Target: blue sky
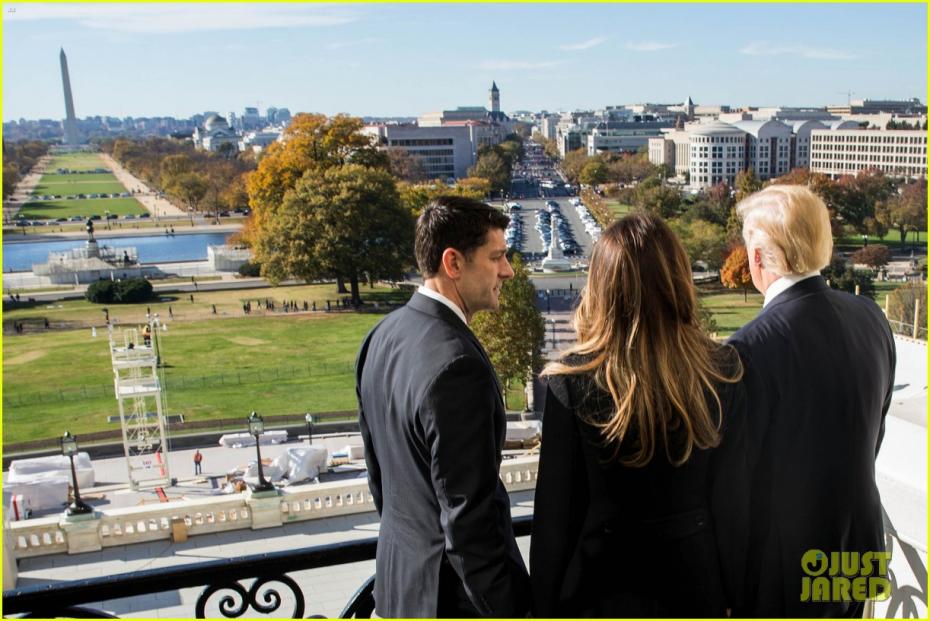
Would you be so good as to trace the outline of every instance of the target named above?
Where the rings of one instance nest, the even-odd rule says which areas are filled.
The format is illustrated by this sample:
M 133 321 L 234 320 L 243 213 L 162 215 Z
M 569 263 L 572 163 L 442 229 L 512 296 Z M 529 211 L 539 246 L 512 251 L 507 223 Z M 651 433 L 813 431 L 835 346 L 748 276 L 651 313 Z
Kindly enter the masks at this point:
M 573 4 L 551 5 L 515 4 L 53 4 L 3 3 L 3 119 L 63 117 L 64 109 L 57 54 L 62 46 L 68 55 L 77 116 L 187 116 L 206 110 L 241 112 L 244 106 L 287 107 L 291 110 L 378 116 L 411 116 L 461 105 L 485 105 L 491 80 L 499 84 L 503 110 L 563 110 L 640 102 L 679 102 L 690 95 L 697 104 L 762 105 L 822 105 L 845 102 L 850 89 L 854 98 L 927 98 L 927 7 L 923 4 Z

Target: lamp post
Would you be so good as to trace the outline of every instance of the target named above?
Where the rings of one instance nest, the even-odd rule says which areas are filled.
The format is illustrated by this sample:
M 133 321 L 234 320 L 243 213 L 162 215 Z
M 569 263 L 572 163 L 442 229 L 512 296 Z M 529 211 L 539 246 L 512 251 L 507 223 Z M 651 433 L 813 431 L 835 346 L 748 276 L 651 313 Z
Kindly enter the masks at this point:
M 74 501 L 67 508 L 65 512 L 67 516 L 82 515 L 93 513 L 93 508 L 81 500 L 74 462 L 74 456 L 78 451 L 76 439 L 69 431 L 66 431 L 59 441 L 62 455 L 69 458 L 72 476 L 72 481 L 74 492 Z
M 264 430 L 264 425 L 263 418 L 254 411 L 252 411 L 248 419 L 249 433 L 255 437 L 257 456 L 258 478 L 258 484 L 253 487 L 253 492 L 259 492 L 274 491 L 275 487 L 264 478 L 259 439 Z
M 105 216 L 108 230 L 111 230 L 110 213 L 110 212 L 107 208 L 105 211 Z
M 863 248 L 867 246 L 868 244 L 868 236 L 865 234 L 862 235 L 863 244 Z
M 556 322 L 554 319 L 550 319 L 551 330 L 552 334 L 552 349 L 554 350 L 556 347 Z
M 314 419 L 312 414 L 308 412 L 305 415 L 305 420 L 307 425 L 308 433 L 308 445 L 312 444 L 312 435 Z
M 159 313 L 154 313 L 151 328 L 153 343 L 156 355 L 156 367 L 164 367 L 160 357 L 160 348 L 158 340 L 158 333 L 160 326 Z

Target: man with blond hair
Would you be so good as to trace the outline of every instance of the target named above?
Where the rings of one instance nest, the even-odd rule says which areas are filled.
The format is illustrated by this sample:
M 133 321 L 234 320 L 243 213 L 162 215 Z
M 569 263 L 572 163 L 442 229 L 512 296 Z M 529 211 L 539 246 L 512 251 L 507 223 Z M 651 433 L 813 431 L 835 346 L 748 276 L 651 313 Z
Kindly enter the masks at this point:
M 892 394 L 895 363 L 894 341 L 887 321 L 873 300 L 831 289 L 819 273 L 831 260 L 833 243 L 829 216 L 823 201 L 804 186 L 772 185 L 738 203 L 753 284 L 765 297 L 762 313 L 730 338 L 745 364 L 744 381 L 748 402 L 741 439 L 722 449 L 728 450 L 730 484 L 719 488 L 733 499 L 730 511 L 718 517 L 734 533 L 723 556 L 736 559 L 727 576 L 733 596 L 734 616 L 795 617 L 862 616 L 864 596 L 830 593 L 825 599 L 805 590 L 805 578 L 813 576 L 834 553 L 884 553 L 881 501 L 875 479 L 875 463 Z

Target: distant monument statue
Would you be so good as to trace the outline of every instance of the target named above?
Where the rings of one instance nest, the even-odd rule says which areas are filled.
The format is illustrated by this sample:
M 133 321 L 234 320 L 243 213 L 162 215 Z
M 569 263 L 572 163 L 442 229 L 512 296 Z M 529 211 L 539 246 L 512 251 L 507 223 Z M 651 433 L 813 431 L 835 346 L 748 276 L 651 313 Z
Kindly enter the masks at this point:
M 88 219 L 86 222 L 86 228 L 88 235 L 88 239 L 85 244 L 86 250 L 86 257 L 88 258 L 100 256 L 99 247 L 97 242 L 94 237 L 94 226 L 92 220 Z
M 570 271 L 572 267 L 569 261 L 565 259 L 561 249 L 558 243 L 558 229 L 554 212 L 551 218 L 551 238 L 547 258 L 543 260 L 542 265 L 544 272 L 559 272 Z
M 74 109 L 72 93 L 70 82 L 67 60 L 64 50 L 61 47 L 60 56 L 60 61 L 66 112 L 66 117 L 63 124 L 64 134 L 64 143 L 70 145 L 75 145 L 79 144 L 77 125 Z

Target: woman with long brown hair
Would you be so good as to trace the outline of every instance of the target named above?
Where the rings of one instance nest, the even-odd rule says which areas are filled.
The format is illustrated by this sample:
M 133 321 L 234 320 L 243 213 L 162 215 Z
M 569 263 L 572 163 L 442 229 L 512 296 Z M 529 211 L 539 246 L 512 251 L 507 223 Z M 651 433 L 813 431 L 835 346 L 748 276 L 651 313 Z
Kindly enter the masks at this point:
M 724 616 L 728 607 L 725 584 L 711 506 L 716 484 L 714 454 L 728 432 L 728 415 L 734 410 L 742 367 L 733 348 L 718 343 L 702 332 L 688 258 L 680 242 L 660 218 L 642 212 L 621 219 L 605 230 L 593 251 L 588 281 L 573 319 L 578 341 L 543 371 L 549 379 L 530 556 L 536 616 L 550 617 Z

